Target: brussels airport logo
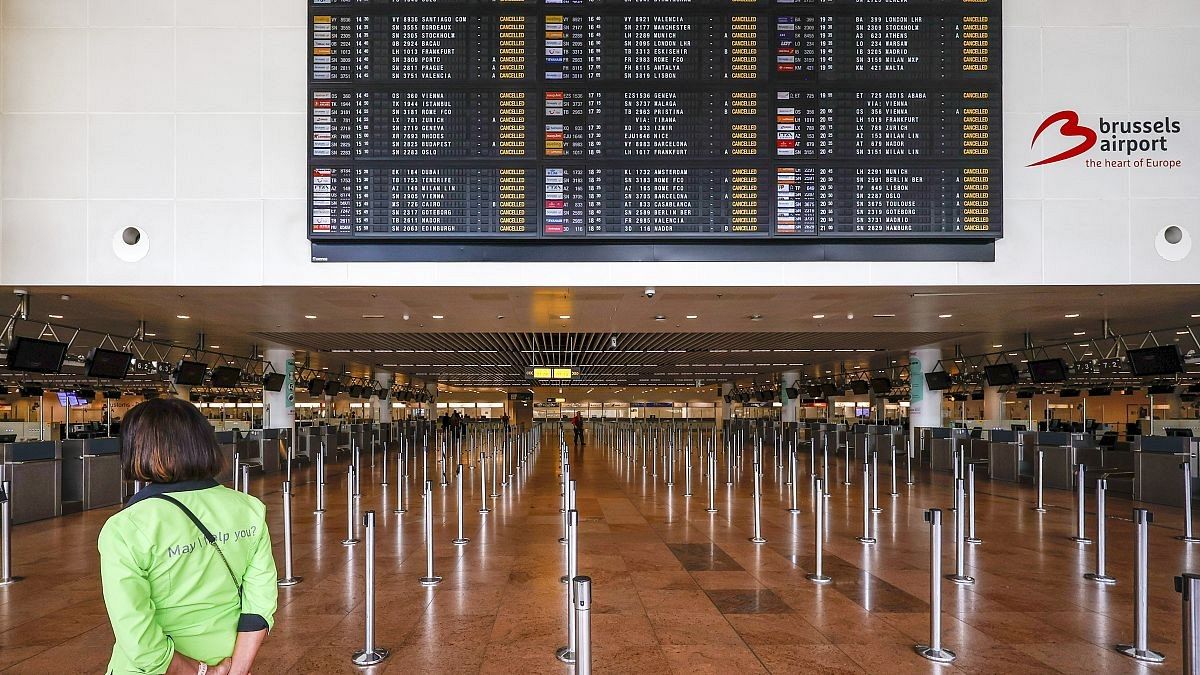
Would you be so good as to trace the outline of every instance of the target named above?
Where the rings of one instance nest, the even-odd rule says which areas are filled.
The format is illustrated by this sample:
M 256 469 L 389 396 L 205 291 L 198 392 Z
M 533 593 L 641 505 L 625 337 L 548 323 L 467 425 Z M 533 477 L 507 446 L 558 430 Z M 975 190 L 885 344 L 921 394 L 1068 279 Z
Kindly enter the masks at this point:
M 1051 115 L 1039 127 L 1032 138 L 1031 147 L 1037 147 L 1039 140 L 1044 140 L 1044 146 L 1059 148 L 1070 143 L 1074 144 L 1027 167 L 1031 168 L 1064 162 L 1092 152 L 1107 155 L 1100 158 L 1086 157 L 1083 164 L 1088 168 L 1156 168 L 1175 169 L 1182 166 L 1182 160 L 1170 157 L 1171 140 L 1183 131 L 1180 122 L 1169 117 L 1153 120 L 1113 120 L 1100 117 L 1096 126 L 1082 124 L 1080 115 L 1072 110 L 1064 110 Z M 1058 139 L 1047 132 L 1056 127 Z

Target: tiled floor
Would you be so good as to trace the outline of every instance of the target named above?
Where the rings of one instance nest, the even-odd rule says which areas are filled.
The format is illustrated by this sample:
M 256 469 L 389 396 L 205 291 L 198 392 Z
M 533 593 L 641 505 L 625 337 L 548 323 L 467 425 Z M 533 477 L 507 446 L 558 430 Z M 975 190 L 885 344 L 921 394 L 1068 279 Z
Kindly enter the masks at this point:
M 594 578 L 593 641 L 595 673 L 990 672 L 1180 672 L 1180 604 L 1171 577 L 1199 566 L 1200 546 L 1175 541 L 1183 519 L 1180 510 L 1154 506 L 1150 556 L 1150 646 L 1168 655 L 1165 665 L 1143 666 L 1113 652 L 1111 644 L 1133 639 L 1133 537 L 1129 501 L 1112 495 L 1108 504 L 1109 570 L 1120 582 L 1107 588 L 1081 578 L 1094 564 L 1094 547 L 1069 542 L 1074 524 L 1070 494 L 1048 491 L 1046 515 L 1032 512 L 1032 488 L 980 481 L 978 501 L 980 545 L 967 548 L 967 572 L 979 581 L 972 587 L 944 584 L 944 644 L 960 654 L 955 664 L 939 667 L 916 656 L 911 645 L 929 639 L 929 536 L 922 509 L 946 507 L 945 572 L 953 568 L 947 475 L 920 473 L 914 486 L 899 485 L 900 496 L 891 498 L 887 472 L 879 481 L 883 513 L 875 515 L 877 545 L 857 542 L 862 526 L 861 474 L 853 486 L 831 485 L 825 569 L 835 582 L 822 588 L 804 579 L 814 566 L 812 500 L 806 475 L 800 481 L 802 514 L 787 514 L 788 493 L 769 465 L 764 480 L 762 544 L 751 543 L 750 473 L 731 488 L 719 482 L 716 514 L 705 513 L 706 494 L 697 469 L 694 497 L 683 497 L 682 472 L 673 488 L 603 448 L 591 447 L 573 460 L 580 516 L 580 572 Z M 436 568 L 446 581 L 431 590 L 417 585 L 425 564 L 418 482 L 410 483 L 409 512 L 396 516 L 394 484 L 386 495 L 376 483 L 382 472 L 364 475 L 361 508 L 378 511 L 377 642 L 392 649 L 392 657 L 367 673 L 564 673 L 553 654 L 566 638 L 557 451 L 552 443 L 491 502 L 492 513 L 481 515 L 477 469 L 466 473 L 466 547 L 455 546 L 454 488 L 435 490 Z M 27 580 L 0 590 L 0 668 L 15 673 L 102 673 L 112 642 L 100 595 L 95 538 L 108 510 L 15 527 L 15 569 Z M 313 516 L 314 490 L 310 482 L 295 489 L 295 566 L 304 583 L 280 591 L 280 612 L 254 673 L 356 673 L 349 659 L 362 640 L 363 546 L 341 547 L 346 528 L 344 474 L 331 465 L 327 513 Z M 253 482 L 269 506 L 276 540 L 281 534 L 277 476 Z

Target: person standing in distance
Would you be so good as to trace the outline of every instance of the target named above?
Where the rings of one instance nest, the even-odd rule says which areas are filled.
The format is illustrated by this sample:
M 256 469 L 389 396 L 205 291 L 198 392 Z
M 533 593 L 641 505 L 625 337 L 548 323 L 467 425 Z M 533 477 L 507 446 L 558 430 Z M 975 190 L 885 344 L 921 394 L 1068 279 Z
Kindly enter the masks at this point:
M 121 461 L 125 477 L 149 483 L 105 523 L 98 540 L 104 601 L 116 641 L 106 673 L 111 674 L 221 675 L 249 673 L 257 653 L 272 625 L 277 605 L 277 573 L 265 518 L 266 506 L 258 499 L 220 485 L 214 478 L 226 467 L 212 427 L 194 405 L 181 399 L 153 399 L 135 406 L 123 419 Z
M 574 443 L 577 449 L 581 449 L 584 445 L 584 422 L 580 413 L 577 410 L 571 421 L 574 433 Z

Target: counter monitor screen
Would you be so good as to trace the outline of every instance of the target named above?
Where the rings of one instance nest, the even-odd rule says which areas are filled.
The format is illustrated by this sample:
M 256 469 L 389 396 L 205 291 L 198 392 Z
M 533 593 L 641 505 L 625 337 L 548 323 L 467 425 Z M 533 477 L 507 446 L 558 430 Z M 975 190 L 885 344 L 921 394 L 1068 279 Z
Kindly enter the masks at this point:
M 64 361 L 68 345 L 60 342 L 17 336 L 9 348 L 7 355 L 7 364 L 10 369 L 19 371 L 52 374 L 60 372 Z
M 1139 376 L 1171 375 L 1184 372 L 1184 367 L 1181 354 L 1177 346 L 1172 345 L 1154 347 L 1127 351 L 1127 355 L 1133 374 Z
M 1032 382 L 1041 384 L 1065 382 L 1067 378 L 1067 368 L 1064 359 L 1055 358 L 1051 359 L 1032 361 L 1028 362 L 1028 369 Z
M 952 386 L 952 379 L 950 373 L 943 371 L 933 371 L 924 374 L 926 385 L 929 390 L 934 391 L 940 391 L 948 389 Z
M 794 249 L 797 243 L 990 243 L 1002 236 L 1002 1 L 868 2 L 861 0 L 681 0 L 670 2 L 591 0 L 408 0 L 309 0 L 308 59 L 308 234 L 317 261 L 341 255 L 381 261 L 410 243 L 510 250 L 575 250 L 588 243 L 598 256 L 615 247 L 687 244 L 719 255 L 732 244 L 765 252 Z
M 989 386 L 1008 386 L 1016 384 L 1019 376 L 1015 367 L 1012 364 L 1004 363 L 985 366 L 985 378 Z
M 203 384 L 207 373 L 207 366 L 205 363 L 181 360 L 178 364 L 174 372 L 174 380 L 175 384 L 185 386 L 199 386 Z
M 127 377 L 133 358 L 132 353 L 105 349 L 96 347 L 89 355 L 86 361 L 86 373 L 88 377 L 116 380 L 123 380 Z

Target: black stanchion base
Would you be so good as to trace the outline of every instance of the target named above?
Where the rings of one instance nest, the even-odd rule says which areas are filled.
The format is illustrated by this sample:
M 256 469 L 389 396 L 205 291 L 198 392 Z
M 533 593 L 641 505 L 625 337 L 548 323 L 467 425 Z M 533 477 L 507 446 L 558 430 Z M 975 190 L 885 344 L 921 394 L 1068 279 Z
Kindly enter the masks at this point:
M 361 650 L 354 653 L 352 657 L 352 664 L 359 666 L 369 666 L 377 664 L 387 659 L 390 654 L 389 650 L 385 648 L 376 648 L 370 651 Z
M 1165 661 L 1165 656 L 1158 652 L 1151 650 L 1139 650 L 1133 645 L 1117 644 L 1114 648 L 1120 653 L 1140 661 L 1152 663 L 1161 663 Z
M 956 659 L 956 654 L 948 649 L 935 649 L 931 647 L 923 645 L 916 645 L 915 650 L 919 655 L 931 661 L 938 663 L 950 663 Z
M 286 578 L 282 578 L 277 581 L 277 586 L 282 587 L 288 587 L 296 585 L 300 583 L 303 579 L 303 577 L 295 576 Z

